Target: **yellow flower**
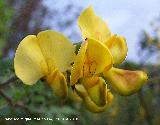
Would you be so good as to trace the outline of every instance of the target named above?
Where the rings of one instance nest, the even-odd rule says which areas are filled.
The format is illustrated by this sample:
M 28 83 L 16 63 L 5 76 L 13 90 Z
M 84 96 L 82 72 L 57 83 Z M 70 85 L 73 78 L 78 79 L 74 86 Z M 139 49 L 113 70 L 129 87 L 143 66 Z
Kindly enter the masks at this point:
M 111 103 L 113 99 L 113 95 L 112 94 L 107 88 L 107 86 L 104 79 L 101 77 L 99 76 L 103 73 L 104 69 L 109 69 L 111 68 L 113 63 L 112 60 L 113 60 L 111 54 L 106 46 L 100 42 L 96 40 L 89 38 L 88 37 L 83 43 L 75 59 L 71 72 L 71 77 L 70 82 L 72 87 L 73 85 L 75 88 L 74 92 L 79 95 L 82 99 L 85 105 L 90 111 L 95 112 L 101 112 L 105 110 Z
M 106 46 L 110 51 L 113 57 L 113 60 L 114 64 L 120 64 L 125 58 L 127 54 L 127 45 L 125 40 L 124 37 L 119 36 L 115 35 L 111 35 L 111 33 L 107 25 L 101 18 L 96 15 L 95 14 L 91 6 L 82 12 L 78 19 L 78 24 L 81 30 L 83 39 L 90 38 L 96 39 L 97 40 L 101 42 L 106 45 Z
M 43 78 L 51 87 L 56 95 L 62 98 L 67 96 L 68 90 L 69 86 L 69 96 L 74 100 L 83 101 L 85 105 L 90 111 L 95 112 L 102 112 L 111 104 L 114 97 L 108 88 L 106 82 L 104 79 L 104 76 L 116 91 L 122 95 L 129 95 L 134 93 L 140 89 L 147 81 L 147 74 L 142 71 L 134 71 L 124 70 L 112 67 L 123 62 L 126 56 L 128 51 L 126 41 L 124 37 L 116 35 L 117 34 L 112 35 L 106 23 L 99 17 L 93 11 L 92 7 L 88 7 L 87 9 L 82 12 L 78 19 L 78 24 L 82 32 L 82 36 L 84 40 L 75 58 L 75 48 L 71 42 L 61 33 L 49 30 L 41 32 L 36 36 L 34 35 L 29 35 L 22 40 L 19 45 L 16 52 L 14 60 L 14 66 L 17 77 L 21 79 L 24 83 L 28 85 L 32 85 L 36 83 L 39 79 Z M 67 70 L 71 70 L 71 75 L 69 79 L 65 77 Z M 74 61 L 74 63 L 71 69 L 71 65 Z M 68 81 L 71 84 L 67 84 Z
M 71 68 L 71 63 L 73 62 L 74 58 L 74 51 L 75 51 L 74 47 L 70 41 L 63 35 L 61 33 L 49 30 L 45 31 L 41 31 L 37 36 L 33 35 L 29 35 L 22 40 L 17 48 L 14 60 L 14 66 L 16 75 L 26 84 L 28 85 L 32 85 L 36 83 L 39 79 L 44 78 L 47 82 L 52 88 L 54 92 L 57 96 L 64 97 L 67 95 L 68 88 L 67 87 L 67 83 L 65 77 L 63 73 Z
M 77 63 L 75 59 L 75 64 L 73 64 L 78 66 L 73 66 L 73 69 L 77 69 L 77 67 L 81 67 L 82 68 L 88 73 L 87 69 L 88 70 L 85 65 L 82 65 L 82 61 L 84 64 L 84 54 L 83 57 L 80 53 L 84 53 L 86 51 L 87 45 L 88 44 L 91 44 L 96 41 L 96 46 L 92 46 L 92 49 L 90 49 L 90 53 L 94 53 L 90 56 L 93 56 L 93 54 L 95 54 L 93 59 L 98 61 L 101 66 L 100 65 L 100 69 L 96 67 L 97 68 L 95 74 L 97 74 L 103 71 L 103 75 L 109 82 L 116 91 L 122 95 L 129 95 L 134 93 L 140 89 L 146 82 L 148 77 L 146 73 L 142 71 L 131 71 L 114 68 L 113 66 L 119 64 L 123 62 L 127 54 L 128 49 L 127 48 L 126 40 L 122 36 L 112 35 L 106 23 L 99 17 L 95 14 L 92 8 L 93 7 L 88 7 L 87 9 L 82 12 L 78 19 L 78 24 L 81 30 L 83 39 L 89 39 L 89 41 L 85 43 L 86 45 L 82 46 L 78 55 L 77 56 L 81 55 L 81 59 L 79 58 Z M 70 76 L 76 78 L 71 78 L 71 82 L 72 86 L 77 80 L 83 76 L 82 73 L 86 74 L 79 69 L 78 70 L 73 72 L 73 75 Z M 104 50 L 102 54 L 101 50 L 102 51 L 98 46 L 103 46 Z M 112 64 L 111 61 L 113 57 L 113 65 Z M 102 69 L 106 66 L 104 70 Z M 85 49 L 83 51 L 81 49 Z M 89 57 L 89 58 L 93 58 L 93 57 Z M 100 58 L 101 60 L 98 59 Z

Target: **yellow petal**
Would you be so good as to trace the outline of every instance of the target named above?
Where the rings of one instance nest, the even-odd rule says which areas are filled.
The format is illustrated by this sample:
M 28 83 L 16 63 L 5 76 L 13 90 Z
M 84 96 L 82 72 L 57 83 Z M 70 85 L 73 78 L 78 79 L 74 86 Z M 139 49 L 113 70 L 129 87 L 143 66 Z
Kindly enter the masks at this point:
M 85 60 L 85 55 L 88 44 L 87 42 L 84 42 L 81 46 L 79 51 L 78 52 L 77 56 L 75 58 L 73 66 L 71 72 L 71 76 L 70 81 L 71 85 L 73 85 L 77 82 L 79 78 L 83 77 L 83 67 Z
M 84 76 L 88 76 L 97 74 L 102 73 L 105 68 L 110 69 L 112 66 L 112 56 L 109 51 L 107 47 L 99 41 L 89 38 L 85 41 L 80 49 L 78 54 L 75 59 L 73 67 L 71 73 L 71 85 L 75 84 L 79 78 L 83 77 Z
M 108 107 L 107 103 L 103 106 L 99 106 L 94 103 L 88 95 L 87 91 L 86 90 L 82 84 L 76 84 L 75 87 L 75 89 L 77 93 L 81 98 L 82 96 L 82 98 L 84 102 L 84 106 L 85 104 L 86 108 L 92 112 L 97 112 L 95 113 L 106 111 L 104 110 Z
M 67 96 L 68 90 L 67 83 L 65 78 L 63 74 L 57 69 L 56 69 L 50 73 L 46 78 L 47 83 L 50 85 L 53 90 L 54 94 L 59 97 L 61 98 L 65 98 Z
M 113 68 L 108 71 L 104 71 L 104 73 L 103 73 L 105 78 L 109 81 L 112 86 L 119 94 L 124 95 L 129 95 L 133 94 L 139 90 L 142 86 L 146 84 L 148 78 L 146 73 L 142 71 L 133 71 L 125 70 L 114 68 Z
M 73 62 L 75 54 L 74 55 L 75 49 L 75 48 L 71 42 L 62 34 L 61 33 L 49 30 L 44 31 L 40 32 L 37 36 L 39 44 L 39 45 L 44 56 L 46 60 L 53 60 L 55 67 L 56 67 L 62 72 L 63 72 L 71 68 L 71 63 Z M 49 68 L 51 68 L 50 66 Z
M 45 69 L 46 71 L 48 70 L 46 64 L 45 59 L 44 61 L 43 55 L 40 48 L 38 44 L 38 40 L 37 40 L 36 36 L 32 35 L 28 35 L 30 36 L 25 37 L 20 43 L 16 51 L 15 57 L 14 60 L 14 64 L 15 72 L 17 76 L 18 77 L 26 84 L 31 85 L 37 82 L 37 80 L 38 80 L 45 75 Z M 44 68 L 42 70 L 41 66 L 42 64 Z
M 123 61 L 127 55 L 128 48 L 127 47 L 126 41 L 123 37 L 115 35 L 114 35 L 108 39 L 105 43 L 105 46 L 106 44 L 112 54 L 113 58 L 114 64 L 119 64 L 123 62 Z
M 84 103 L 87 109 L 92 112 L 97 113 L 104 112 L 109 106 L 107 103 L 103 106 L 97 106 L 88 96 L 86 98 L 85 96 L 85 100 Z
M 107 90 L 106 92 L 107 96 L 107 103 L 110 104 L 113 102 L 114 96 L 110 91 L 111 90 Z
M 88 46 L 86 52 L 86 60 L 88 64 L 90 67 L 90 72 L 95 72 L 95 74 L 97 74 L 103 72 L 104 68 L 108 67 L 109 70 L 112 66 L 112 62 L 113 64 L 112 59 L 113 61 L 112 56 L 110 52 L 106 46 L 100 42 L 96 40 L 89 38 L 85 41 L 88 42 Z
M 105 21 L 104 21 L 94 13 L 93 9 L 91 6 L 89 7 L 82 12 L 78 19 L 78 24 L 81 30 L 82 34 L 82 35 L 84 39 L 89 37 L 92 38 L 99 40 L 103 42 L 106 41 L 111 34 L 109 29 Z
M 103 79 L 100 77 L 90 77 L 86 78 L 81 78 L 83 79 L 79 82 L 82 84 L 83 84 L 88 93 L 88 94 L 93 102 L 97 105 L 100 106 L 104 106 L 106 103 L 106 98 L 107 100 L 106 95 L 106 85 L 104 79 Z
M 68 90 L 68 96 L 70 100 L 77 102 L 82 102 L 82 98 L 74 91 L 76 90 L 74 90 L 70 87 Z

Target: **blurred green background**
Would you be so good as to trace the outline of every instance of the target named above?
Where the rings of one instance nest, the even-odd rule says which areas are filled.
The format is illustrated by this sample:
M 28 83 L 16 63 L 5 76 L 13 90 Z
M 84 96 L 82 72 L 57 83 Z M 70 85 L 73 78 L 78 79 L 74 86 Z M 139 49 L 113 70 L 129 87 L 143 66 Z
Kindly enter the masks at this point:
M 56 0 L 53 0 L 52 11 L 49 11 L 48 7 L 44 4 L 42 0 L 0 0 L 0 125 L 48 125 L 96 125 L 160 125 L 160 67 L 159 62 L 153 63 L 152 61 L 148 62 L 152 56 L 159 55 L 160 45 L 160 18 L 158 17 L 151 22 L 151 26 L 152 34 L 142 29 L 144 31 L 139 31 L 140 35 L 139 34 L 138 48 L 135 52 L 139 55 L 139 60 L 138 62 L 126 60 L 120 67 L 126 69 L 134 70 L 139 69 L 146 71 L 149 77 L 148 83 L 137 93 L 131 96 L 126 97 L 117 95 L 114 91 L 115 99 L 112 106 L 103 113 L 98 114 L 89 112 L 81 103 L 75 103 L 69 98 L 63 101 L 63 102 L 54 96 L 51 89 L 42 81 L 40 81 L 36 84 L 32 86 L 27 86 L 15 77 L 13 65 L 13 59 L 15 50 L 19 42 L 28 34 L 36 34 L 42 30 L 49 29 L 51 28 L 49 22 L 53 21 L 52 28 L 65 33 L 69 37 L 71 38 L 76 36 L 79 37 L 73 27 L 76 21 L 78 16 L 82 12 L 82 7 L 78 5 L 72 4 L 72 2 L 65 2 L 64 6 L 57 9 Z M 54 118 L 62 118 L 59 120 L 50 121 L 42 120 L 39 121 L 35 120 L 28 121 L 22 120 L 4 120 L 9 117 L 14 118 Z M 78 118 L 78 120 L 66 120 L 67 118 Z M 67 14 L 68 18 L 62 16 Z M 53 20 L 48 21 L 52 16 Z M 70 28 L 70 32 L 65 30 Z M 78 42 L 77 40 L 72 42 Z M 61 119 L 65 118 L 65 120 Z

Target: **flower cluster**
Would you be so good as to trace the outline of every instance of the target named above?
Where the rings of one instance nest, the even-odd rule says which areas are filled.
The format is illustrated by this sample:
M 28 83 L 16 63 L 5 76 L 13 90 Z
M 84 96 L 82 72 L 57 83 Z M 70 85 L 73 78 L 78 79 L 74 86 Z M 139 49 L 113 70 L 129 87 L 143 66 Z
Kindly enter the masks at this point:
M 32 85 L 36 83 L 39 79 L 43 78 L 52 88 L 54 93 L 61 98 L 65 98 L 67 95 L 72 97 L 76 99 L 80 99 L 89 110 L 93 112 L 102 112 L 111 104 L 114 97 L 109 89 L 108 90 L 107 84 L 110 84 L 115 91 L 122 95 L 130 95 L 136 92 L 146 83 L 147 79 L 147 74 L 142 71 L 132 71 L 115 68 L 118 64 L 122 63 L 125 58 L 127 54 L 127 46 L 125 38 L 111 33 L 106 23 L 99 17 L 93 11 L 92 7 L 88 7 L 87 9 L 82 12 L 78 19 L 78 24 L 82 33 L 83 43 L 82 43 L 77 55 L 75 53 L 75 47 L 69 39 L 62 34 L 58 32 L 49 30 L 40 32 L 37 36 L 33 35 L 29 35 L 22 40 L 17 48 L 14 60 L 14 66 L 17 77 L 21 79 L 24 83 L 28 85 Z M 68 77 L 67 72 L 71 75 Z

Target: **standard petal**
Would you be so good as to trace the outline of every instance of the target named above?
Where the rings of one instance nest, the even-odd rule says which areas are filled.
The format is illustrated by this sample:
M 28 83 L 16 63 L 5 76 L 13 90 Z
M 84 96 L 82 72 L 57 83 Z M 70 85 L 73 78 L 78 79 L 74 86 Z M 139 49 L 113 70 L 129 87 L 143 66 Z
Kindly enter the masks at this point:
M 109 29 L 105 21 L 104 21 L 94 13 L 93 9 L 91 6 L 89 7 L 81 13 L 81 14 L 78 19 L 78 24 L 82 33 L 83 40 L 84 39 L 85 39 L 89 37 L 96 39 L 102 42 L 106 41 L 110 36 L 111 34 Z
M 55 63 L 53 65 L 58 68 L 61 72 L 63 72 L 71 68 L 71 63 L 73 62 L 75 54 L 75 48 L 71 42 L 62 34 L 61 33 L 49 30 L 47 30 L 45 31 L 40 32 L 37 36 L 39 44 L 39 45 L 44 56 L 46 60 L 53 60 L 51 61 Z M 53 67 L 49 67 L 49 69 L 51 68 Z
M 14 59 L 14 64 L 15 72 L 17 76 L 18 77 L 26 84 L 31 85 L 37 82 L 40 78 L 44 76 L 48 69 L 47 68 L 46 63 L 44 59 L 43 55 L 40 48 L 38 44 L 37 37 L 33 35 L 28 35 L 30 36 L 25 37 L 20 43 L 16 51 Z
M 133 71 L 125 70 L 114 68 L 113 68 L 108 71 L 104 71 L 104 73 L 103 73 L 105 78 L 109 81 L 112 86 L 119 94 L 124 95 L 129 95 L 133 94 L 139 90 L 142 86 L 146 84 L 148 78 L 146 73 L 142 71 Z
M 126 41 L 123 37 L 115 35 L 114 35 L 108 39 L 105 43 L 105 46 L 106 44 L 112 54 L 113 58 L 114 64 L 118 64 L 122 63 L 125 58 L 126 58 L 128 49 L 127 46 Z
M 90 67 L 89 68 L 91 73 L 98 74 L 98 73 L 102 73 L 105 68 L 107 67 L 107 69 L 110 69 L 111 68 L 113 63 L 113 59 L 111 54 L 107 47 L 102 43 L 96 40 L 89 38 L 85 41 L 88 42 L 88 46 L 86 52 L 86 65 L 87 63 Z
M 46 76 L 46 80 L 47 82 L 51 87 L 55 95 L 61 98 L 65 98 L 67 96 L 68 90 L 67 83 L 65 78 L 63 74 L 57 69 L 55 69 L 55 70 L 50 73 L 50 74 Z
M 102 43 L 96 40 L 89 38 L 82 44 L 82 46 L 79 51 L 78 54 L 75 59 L 71 73 L 71 85 L 75 84 L 79 78 L 83 77 L 90 76 L 97 74 L 102 73 L 105 68 L 108 69 L 110 69 L 112 66 L 112 56 L 107 47 Z

